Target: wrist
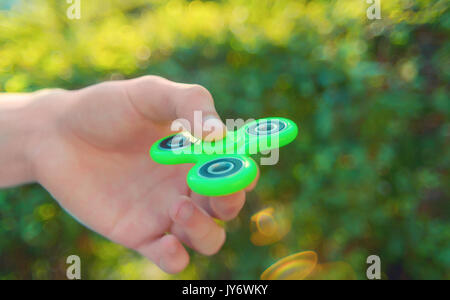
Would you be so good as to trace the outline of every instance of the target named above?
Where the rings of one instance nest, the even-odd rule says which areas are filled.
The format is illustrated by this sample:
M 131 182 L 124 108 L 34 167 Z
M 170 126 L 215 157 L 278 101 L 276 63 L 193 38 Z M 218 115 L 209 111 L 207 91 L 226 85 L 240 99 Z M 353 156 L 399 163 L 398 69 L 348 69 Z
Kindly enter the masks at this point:
M 0 95 L 0 164 L 3 166 L 0 169 L 0 187 L 12 186 L 36 181 L 34 169 L 35 164 L 36 152 L 39 148 L 39 143 L 44 142 L 52 132 L 56 118 L 55 117 L 55 110 L 51 104 L 59 101 L 51 101 L 58 95 L 66 92 L 59 90 L 49 90 L 35 93 L 15 95 Z

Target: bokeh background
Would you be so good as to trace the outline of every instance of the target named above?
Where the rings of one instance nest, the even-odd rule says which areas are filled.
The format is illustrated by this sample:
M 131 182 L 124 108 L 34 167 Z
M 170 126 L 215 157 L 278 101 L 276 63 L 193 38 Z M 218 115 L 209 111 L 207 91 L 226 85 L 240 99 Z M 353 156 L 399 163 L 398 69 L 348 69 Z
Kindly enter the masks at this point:
M 177 81 L 205 85 L 214 96 L 217 108 L 223 118 L 255 118 L 278 116 L 290 118 L 300 125 L 300 135 L 294 143 L 281 149 L 280 162 L 275 166 L 263 166 L 259 185 L 248 197 L 248 202 L 238 218 L 226 224 L 228 238 L 223 250 L 213 257 L 205 257 L 192 253 L 191 265 L 179 275 L 167 275 L 140 256 L 89 231 L 65 213 L 45 190 L 37 185 L 0 190 L 0 279 L 64 279 L 67 266 L 64 259 L 71 254 L 80 255 L 83 279 L 257 279 L 266 268 L 285 256 L 307 250 L 317 253 L 319 264 L 337 263 L 325 276 L 337 279 L 348 277 L 366 279 L 366 258 L 373 253 L 381 257 L 383 279 L 450 279 L 450 245 L 449 166 L 450 162 L 449 37 L 450 21 L 448 0 L 381 0 L 381 20 L 369 20 L 365 12 L 370 5 L 363 0 L 231 0 L 227 1 L 149 0 L 81 0 L 81 20 L 69 20 L 66 14 L 69 5 L 64 1 L 37 0 L 25 1 L 0 0 L 0 92 L 26 92 L 53 87 L 76 89 L 99 82 L 155 74 Z M 273 227 L 278 223 L 282 231 L 271 237 L 255 236 L 262 227 L 253 224 L 263 209 Z

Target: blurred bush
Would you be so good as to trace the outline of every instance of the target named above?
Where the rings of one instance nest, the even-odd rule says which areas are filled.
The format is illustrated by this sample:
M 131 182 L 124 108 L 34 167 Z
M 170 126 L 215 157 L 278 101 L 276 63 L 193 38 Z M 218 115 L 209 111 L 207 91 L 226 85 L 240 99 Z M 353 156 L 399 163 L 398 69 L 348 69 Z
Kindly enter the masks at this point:
M 365 278 L 367 256 L 374 254 L 381 256 L 383 277 L 393 279 L 450 278 L 449 169 L 450 160 L 449 41 L 450 20 L 447 0 L 381 0 L 382 20 L 368 20 L 366 13 L 369 4 L 361 0 L 317 1 L 297 0 L 232 0 L 228 1 L 138 0 L 119 1 L 81 0 L 81 20 L 68 20 L 66 1 L 0 1 L 0 91 L 14 92 L 53 87 L 73 89 L 103 81 L 155 74 L 177 81 L 202 84 L 212 92 L 223 118 L 255 118 L 281 116 L 293 119 L 301 126 L 300 136 L 293 144 L 281 150 L 279 163 L 274 167 L 263 167 L 260 183 L 237 220 L 227 223 L 228 238 L 224 249 L 212 258 L 194 254 L 188 270 L 170 277 L 133 252 L 111 243 L 81 226 L 62 210 L 45 190 L 35 185 L 0 191 L 0 278 L 65 278 L 65 258 L 73 253 L 81 256 L 83 278 L 154 278 L 257 279 L 270 264 L 287 255 L 306 250 L 313 250 L 319 255 L 319 263 L 341 261 L 351 266 L 359 279 Z M 292 212 L 290 231 L 280 241 L 268 246 L 254 246 L 250 240 L 250 216 L 272 205 L 281 205 Z

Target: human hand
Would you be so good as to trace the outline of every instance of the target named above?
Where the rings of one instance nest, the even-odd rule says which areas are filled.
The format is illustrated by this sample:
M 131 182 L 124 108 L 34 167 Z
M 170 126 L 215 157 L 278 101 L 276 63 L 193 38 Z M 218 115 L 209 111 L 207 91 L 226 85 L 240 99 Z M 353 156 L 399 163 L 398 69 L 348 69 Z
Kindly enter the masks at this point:
M 204 123 L 194 119 L 194 111 L 202 111 L 205 120 L 215 125 L 216 130 L 204 132 L 210 138 L 221 139 L 226 130 L 217 114 L 212 97 L 206 89 L 197 85 L 180 84 L 155 76 L 147 76 L 131 80 L 107 82 L 76 91 L 59 90 L 37 94 L 28 112 L 28 118 L 39 118 L 39 127 L 30 142 L 27 155 L 32 165 L 33 178 L 48 190 L 63 207 L 90 228 L 110 239 L 136 251 L 147 257 L 167 273 L 175 273 L 184 269 L 189 261 L 189 256 L 182 243 L 202 254 L 211 255 L 217 252 L 225 242 L 225 231 L 212 218 L 229 220 L 235 217 L 244 205 L 245 193 L 255 185 L 256 181 L 244 191 L 221 197 L 205 197 L 192 192 L 186 184 L 186 174 L 193 165 L 160 165 L 149 159 L 148 150 L 155 141 L 171 133 L 170 126 L 173 120 L 180 118 L 188 119 L 193 129 L 194 122 Z

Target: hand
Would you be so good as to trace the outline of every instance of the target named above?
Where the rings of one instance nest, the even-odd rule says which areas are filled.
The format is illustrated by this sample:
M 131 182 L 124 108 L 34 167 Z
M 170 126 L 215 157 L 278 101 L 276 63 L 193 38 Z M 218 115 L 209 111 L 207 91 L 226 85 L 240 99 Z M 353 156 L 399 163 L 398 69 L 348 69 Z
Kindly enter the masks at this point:
M 186 183 L 186 174 L 192 165 L 160 165 L 152 161 L 148 153 L 150 146 L 158 139 L 170 134 L 170 125 L 173 120 L 179 118 L 187 119 L 193 128 L 195 110 L 200 110 L 206 120 L 216 119 L 215 123 L 220 130 L 205 133 L 211 138 L 220 139 L 225 131 L 214 107 L 214 102 L 209 92 L 201 86 L 176 83 L 156 76 L 150 76 L 126 81 L 106 82 L 77 91 L 54 91 L 38 94 L 32 104 L 34 116 L 30 113 L 29 117 L 42 120 L 32 140 L 29 153 L 34 178 L 48 190 L 59 202 L 66 209 L 83 223 L 111 240 L 137 251 L 151 260 L 167 273 L 177 273 L 188 265 L 189 257 L 182 243 L 202 254 L 211 255 L 217 252 L 225 242 L 225 232 L 212 218 L 229 220 L 235 217 L 244 205 L 245 191 L 222 197 L 207 197 L 196 194 L 189 189 Z

